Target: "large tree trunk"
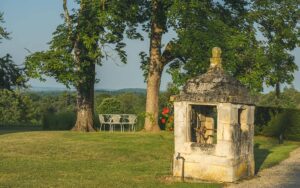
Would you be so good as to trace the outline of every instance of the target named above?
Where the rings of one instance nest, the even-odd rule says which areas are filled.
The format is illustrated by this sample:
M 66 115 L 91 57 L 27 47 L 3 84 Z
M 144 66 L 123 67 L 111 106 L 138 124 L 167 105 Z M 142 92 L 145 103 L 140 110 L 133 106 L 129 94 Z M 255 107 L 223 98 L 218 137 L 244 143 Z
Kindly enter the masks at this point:
M 96 130 L 93 127 L 93 111 L 90 105 L 86 103 L 87 104 L 82 104 L 80 105 L 78 110 L 77 111 L 77 116 L 76 123 L 72 130 L 77 131 L 88 132 L 92 132 Z
M 91 91 L 85 92 L 79 89 L 77 95 L 77 116 L 76 123 L 72 130 L 77 131 L 90 132 L 95 131 L 93 122 L 94 118 L 93 97 L 93 92 L 95 91 Z
M 161 74 L 160 72 L 154 72 L 154 73 L 148 76 L 147 87 L 146 109 L 146 113 L 145 124 L 144 129 L 147 131 L 160 131 L 160 128 L 158 124 L 159 104 L 159 90 L 160 86 Z
M 77 131 L 81 131 L 88 132 L 95 131 L 94 126 L 94 97 L 95 71 L 95 62 L 85 55 L 88 54 L 88 50 L 83 43 L 79 32 L 76 33 L 76 37 L 74 39 L 72 32 L 72 20 L 69 13 L 67 6 L 67 0 L 63 0 L 63 5 L 65 20 L 67 24 L 68 28 L 68 39 L 74 44 L 73 49 L 71 53 L 73 56 L 76 68 L 76 76 L 82 79 L 77 81 L 76 87 L 77 91 L 77 116 L 76 123 L 72 130 Z M 86 3 L 80 2 L 79 18 L 80 16 L 84 17 L 83 10 Z M 76 27 L 80 29 L 81 25 L 80 18 L 76 26 Z M 94 49 L 97 49 L 97 41 L 94 45 Z
M 76 123 L 72 130 L 76 131 L 91 132 L 95 131 L 94 124 L 94 90 L 95 70 L 95 64 L 91 63 L 90 67 L 89 65 L 89 69 L 90 71 L 86 73 L 90 74 L 89 81 L 87 82 L 82 82 L 78 84 L 77 91 L 77 116 Z
M 144 129 L 147 131 L 160 131 L 160 128 L 158 124 L 158 104 L 160 84 L 161 80 L 161 76 L 163 68 L 163 64 L 161 60 L 161 42 L 163 31 L 162 27 L 159 23 L 159 11 L 161 11 L 161 5 L 158 0 L 152 0 L 152 12 L 153 14 L 151 22 L 151 26 L 150 47 L 150 55 L 149 70 L 147 80 L 147 87 L 146 110 L 146 115 Z

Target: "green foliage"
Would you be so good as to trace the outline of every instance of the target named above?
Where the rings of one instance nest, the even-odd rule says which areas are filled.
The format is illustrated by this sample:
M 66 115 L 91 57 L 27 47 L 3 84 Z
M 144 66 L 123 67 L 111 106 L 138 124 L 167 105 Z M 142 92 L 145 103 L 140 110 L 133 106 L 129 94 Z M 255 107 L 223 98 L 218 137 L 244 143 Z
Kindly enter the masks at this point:
M 174 129 L 174 116 L 173 107 L 170 103 L 170 105 L 163 108 L 162 109 L 159 115 L 159 121 L 160 119 L 159 124 L 161 129 L 164 130 L 173 131 Z
M 0 118 L 1 126 L 5 126 L 9 127 L 14 126 L 38 126 L 42 125 L 48 127 L 55 126 L 62 127 L 61 129 L 65 129 L 64 127 L 69 126 L 69 114 L 75 114 L 75 107 L 76 99 L 74 93 L 70 93 L 64 92 L 58 95 L 50 95 L 34 93 L 22 92 L 18 91 L 0 90 Z M 53 122 L 62 120 L 58 124 L 58 125 L 52 124 Z M 65 121 L 68 125 L 62 126 Z M 56 129 L 56 127 L 52 127 L 51 129 Z M 46 122 L 46 125 L 42 124 Z M 50 119 L 53 118 L 53 120 Z
M 288 109 L 290 110 L 285 110 L 281 113 L 277 114 L 271 118 L 270 122 L 268 122 L 268 126 L 264 127 L 262 133 L 267 136 L 273 136 L 277 137 L 282 134 L 285 139 L 294 140 L 300 141 L 300 110 L 294 110 Z
M 72 92 L 60 92 L 56 93 L 46 92 L 15 92 L 7 90 L 0 90 L 0 126 L 5 126 L 9 127 L 14 126 L 27 126 L 37 125 L 49 130 L 69 130 L 71 125 L 76 119 L 76 93 Z M 112 109 L 108 107 L 111 113 L 117 113 L 134 114 L 138 115 L 138 122 L 136 126 L 138 130 L 142 128 L 142 124 L 144 120 L 145 102 L 145 94 L 125 93 L 115 93 L 109 94 L 101 93 L 95 95 L 96 102 L 95 105 L 96 110 L 105 99 L 110 100 L 117 101 L 118 109 Z M 95 127 L 99 126 L 98 111 L 94 118 Z
M 52 112 L 47 112 L 43 114 L 42 123 L 42 128 L 45 130 L 70 130 L 74 125 L 76 121 L 76 112 L 72 111 L 60 111 L 62 112 L 50 113 Z M 94 116 L 94 126 L 99 128 L 100 124 L 97 113 Z
M 292 88 L 284 88 L 283 92 L 278 97 L 275 92 L 271 92 L 267 94 L 260 94 L 258 97 L 258 105 L 261 106 L 277 107 L 282 108 L 296 108 L 300 109 L 300 92 L 295 89 L 296 88 L 290 87 Z
M 0 42 L 1 44 L 1 40 L 4 39 L 9 39 L 9 34 L 6 30 L 2 25 L 4 22 L 3 14 L 4 13 L 0 12 L 0 25 L 1 23 L 0 28 Z
M 49 43 L 49 50 L 45 51 L 36 52 L 26 57 L 25 66 L 30 77 L 44 80 L 44 76 L 52 77 L 58 82 L 63 84 L 67 87 L 73 86 L 77 91 L 77 109 L 90 109 L 94 112 L 94 84 L 98 81 L 96 78 L 96 65 L 102 65 L 104 59 L 107 59 L 112 50 L 116 52 L 123 63 L 127 63 L 127 55 L 124 49 L 126 45 L 123 41 L 125 33 L 128 38 L 142 38 L 142 36 L 136 32 L 136 24 L 139 19 L 139 1 L 129 0 L 120 1 L 118 0 L 107 0 L 103 1 L 95 0 L 88 0 L 74 1 L 78 4 L 78 8 L 72 10 L 70 15 L 67 5 L 67 0 L 63 0 L 64 19 L 64 23 L 58 26 L 53 34 L 53 38 Z M 89 118 L 82 118 L 89 122 L 87 127 L 84 123 L 76 123 L 75 130 L 89 131 L 93 129 L 93 119 Z
M 25 87 L 25 83 L 27 80 L 23 74 L 24 74 L 24 69 L 20 68 L 12 61 L 12 57 L 8 54 L 7 53 L 4 57 L 0 57 L 0 89 L 8 89 L 10 90 L 16 87 Z M 3 15 L 4 14 L 0 12 L 0 44 L 2 39 L 10 39 L 9 34 L 6 30 L 6 29 L 1 26 L 2 23 L 4 23 Z
M 121 103 L 118 99 L 114 98 L 105 98 L 97 108 L 98 109 L 96 109 L 99 114 L 118 114 L 123 113 L 121 107 Z
M 169 83 L 166 91 L 160 92 L 159 99 L 159 109 L 163 109 L 161 108 L 172 105 L 173 102 L 170 101 L 171 96 L 178 94 L 178 91 L 175 89 L 174 88 L 172 83 Z
M 300 13 L 298 0 L 283 0 L 279 1 L 267 0 L 258 0 L 254 2 L 253 7 L 254 11 L 252 12 L 251 16 L 255 21 L 259 30 L 262 34 L 265 41 L 264 45 L 266 49 L 266 55 L 268 59 L 268 64 L 267 71 L 265 76 L 266 80 L 266 84 L 269 86 L 273 86 L 277 85 L 281 83 L 291 83 L 294 78 L 293 76 L 293 72 L 298 69 L 294 61 L 294 56 L 290 52 L 297 47 L 300 43 L 299 32 L 300 34 L 299 23 L 299 19 Z
M 76 108 L 76 93 L 64 92 L 58 95 L 40 96 L 35 100 L 37 104 L 38 106 L 39 104 L 39 110 L 43 113 L 49 113 L 47 112 L 53 113 L 64 112 L 69 111 L 67 112 L 71 111 L 75 112 Z M 32 93 L 31 97 L 35 97 L 33 95 Z
M 44 114 L 43 121 L 42 120 L 43 129 L 48 130 L 70 130 L 74 125 L 76 121 L 76 113 L 74 112 L 61 112 L 57 113 L 48 113 Z
M 263 130 L 265 126 L 267 126 L 270 121 L 272 117 L 279 113 L 281 110 L 279 108 L 269 107 L 260 106 L 256 106 L 255 111 L 255 116 L 254 114 L 255 119 L 255 123 L 254 121 L 255 127 L 255 134 L 257 135 L 261 135 Z
M 145 102 L 146 98 L 145 94 L 137 93 L 131 93 L 127 92 L 123 93 L 119 93 L 108 94 L 104 93 L 102 94 L 98 94 L 95 96 L 96 104 L 96 110 L 97 114 L 105 112 L 108 107 L 108 112 L 117 113 L 132 114 L 136 114 L 138 118 L 136 126 L 137 130 L 139 130 L 143 128 L 143 124 L 145 117 Z M 115 101 L 119 101 L 117 105 L 118 105 L 118 109 L 113 109 L 108 105 L 101 112 L 101 109 L 99 108 L 103 101 L 107 100 L 106 99 Z M 98 121 L 98 116 L 97 119 Z
M 53 77 L 59 82 L 64 84 L 68 87 L 73 86 L 77 89 L 81 83 L 95 83 L 95 73 L 94 69 L 95 65 L 101 65 L 104 58 L 108 58 L 111 49 L 115 50 L 118 54 L 122 62 L 127 63 L 126 54 L 124 50 L 125 44 L 122 40 L 125 32 L 129 38 L 142 38 L 134 29 L 135 19 L 137 19 L 139 8 L 138 4 L 134 1 L 130 0 L 122 1 L 115 0 L 99 1 L 85 1 L 76 1 L 80 7 L 75 10 L 69 15 L 66 5 L 66 0 L 64 3 L 64 12 L 65 22 L 57 27 L 49 46 L 49 50 L 33 53 L 26 57 L 26 65 L 28 73 L 31 77 L 43 80 L 43 75 Z M 82 89 L 87 89 L 82 86 Z
M 172 55 L 177 58 L 171 62 L 168 72 L 172 75 L 174 88 L 178 88 L 184 84 L 187 79 L 206 72 L 209 65 L 209 59 L 211 56 L 211 48 L 215 46 L 221 47 L 223 52 L 223 68 L 230 74 L 235 77 L 254 92 L 262 91 L 264 83 L 273 86 L 278 83 L 290 83 L 294 79 L 292 74 L 297 68 L 294 58 L 289 52 L 299 45 L 299 27 L 297 24 L 300 12 L 298 7 L 299 3 L 295 0 L 274 1 L 270 0 L 254 1 L 247 0 L 239 1 L 197 1 L 191 0 L 185 1 L 173 1 L 173 3 L 168 10 L 168 16 L 169 22 L 177 34 L 177 38 L 173 39 L 174 47 L 172 50 Z M 147 56 L 141 54 L 143 58 L 143 62 L 147 62 Z M 262 32 L 263 38 L 257 36 Z
M 168 71 L 173 77 L 174 86 L 179 87 L 183 85 L 187 79 L 206 72 L 209 66 L 209 59 L 211 56 L 211 51 L 212 47 L 217 46 L 221 47 L 223 52 L 223 67 L 227 72 L 238 79 L 253 91 L 261 91 L 263 88 L 263 79 L 265 74 L 267 61 L 261 43 L 257 41 L 254 23 L 249 17 L 250 8 L 249 1 L 208 1 L 204 2 L 200 1 L 188 0 L 190 1 L 175 1 L 170 12 L 170 17 L 171 21 L 175 26 L 175 30 L 178 36 L 176 40 L 176 46 L 173 52 L 177 59 L 171 63 Z
M 10 90 L 16 87 L 25 87 L 25 83 L 27 80 L 24 75 L 24 69 L 20 68 L 15 64 L 13 62 L 11 59 L 11 57 L 8 53 L 7 55 L 1 58 L 0 59 L 0 89 L 8 89 Z
M 70 130 L 73 125 L 74 127 L 74 125 L 76 121 L 76 115 L 75 111 L 76 98 L 75 93 L 65 92 L 64 92 L 57 95 L 40 95 L 32 93 L 31 92 L 30 97 L 34 100 L 34 104 L 35 104 L 38 111 L 39 118 L 41 122 L 43 129 L 50 130 Z
M 290 113 L 286 112 L 281 112 L 283 113 L 276 114 L 272 116 L 270 121 L 267 126 L 265 126 L 262 132 L 264 135 L 268 136 L 279 137 L 281 134 L 284 135 L 284 133 L 287 128 L 288 125 L 289 127 L 289 122 L 288 114 Z
M 268 136 L 277 137 L 282 134 L 285 139 L 294 140 L 300 141 L 300 110 L 298 109 L 287 108 L 277 107 L 268 107 L 256 106 L 255 111 L 255 134 L 258 135 L 263 135 Z
M 121 106 L 122 110 L 121 111 L 128 114 L 139 114 L 145 111 L 145 95 L 141 94 L 127 93 L 123 93 L 116 96 L 119 101 L 120 101 L 122 105 Z
M 12 91 L 4 89 L 1 89 L 0 92 L 0 125 L 5 126 L 12 126 L 28 124 L 32 124 L 34 125 L 38 123 L 38 122 L 35 118 L 35 116 L 33 104 L 32 100 L 27 96 L 19 91 Z

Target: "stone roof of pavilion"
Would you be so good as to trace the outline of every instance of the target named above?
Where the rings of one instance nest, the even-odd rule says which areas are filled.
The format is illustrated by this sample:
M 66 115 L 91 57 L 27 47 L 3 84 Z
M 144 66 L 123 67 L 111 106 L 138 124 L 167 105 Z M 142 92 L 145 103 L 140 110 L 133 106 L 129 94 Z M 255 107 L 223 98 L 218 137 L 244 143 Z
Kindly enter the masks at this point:
M 195 77 L 188 80 L 182 90 L 180 95 L 176 96 L 176 101 L 206 102 L 207 103 L 227 103 L 250 104 L 254 104 L 254 100 L 251 96 L 249 90 L 237 80 L 231 76 L 226 73 L 223 69 L 221 63 L 222 59 L 220 58 L 221 54 L 221 49 L 216 47 L 212 51 L 213 56 L 210 60 L 211 62 L 209 70 L 204 74 Z

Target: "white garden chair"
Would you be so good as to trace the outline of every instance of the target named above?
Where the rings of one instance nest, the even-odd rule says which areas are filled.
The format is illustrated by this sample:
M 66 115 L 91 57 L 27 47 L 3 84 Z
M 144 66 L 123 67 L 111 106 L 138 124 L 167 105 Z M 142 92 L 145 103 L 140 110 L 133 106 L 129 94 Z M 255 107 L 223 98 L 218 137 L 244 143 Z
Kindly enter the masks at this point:
M 120 125 L 120 128 L 122 132 L 123 130 L 122 125 L 120 119 L 121 121 L 121 115 L 117 114 L 111 114 L 110 119 L 110 126 L 111 124 L 110 131 L 111 131 L 113 132 L 115 128 L 116 125 Z
M 111 129 L 111 125 L 110 121 L 111 121 L 109 117 L 105 117 L 105 115 L 103 114 L 99 114 L 100 128 L 100 132 L 102 130 L 102 126 L 104 126 L 104 132 L 105 130 L 105 125 L 110 125 L 110 129 Z
M 135 125 L 137 121 L 137 116 L 133 114 L 128 114 L 126 118 L 124 118 L 125 120 L 126 121 L 122 122 L 123 126 L 127 125 L 129 126 L 128 128 L 129 132 L 131 129 L 131 131 L 135 131 Z

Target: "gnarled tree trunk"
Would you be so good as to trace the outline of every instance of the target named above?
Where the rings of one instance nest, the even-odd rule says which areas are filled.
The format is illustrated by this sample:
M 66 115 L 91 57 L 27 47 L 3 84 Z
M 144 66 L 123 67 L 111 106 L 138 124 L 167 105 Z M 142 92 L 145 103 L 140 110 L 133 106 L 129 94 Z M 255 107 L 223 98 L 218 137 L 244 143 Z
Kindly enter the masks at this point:
M 91 64 L 89 67 L 91 74 L 91 78 L 90 76 L 89 78 L 89 82 L 80 83 L 77 89 L 77 116 L 76 123 L 72 130 L 76 131 L 80 131 L 89 132 L 95 131 L 94 126 L 94 82 L 95 76 L 92 76 L 93 75 L 95 75 L 95 64 Z
M 79 106 L 77 110 L 77 116 L 76 123 L 72 130 L 76 131 L 91 132 L 95 131 L 95 129 L 93 127 L 93 111 L 92 107 L 88 104 L 87 103 Z
M 91 132 L 95 131 L 93 122 L 94 118 L 94 107 L 93 103 L 94 97 L 94 92 L 93 90 L 94 86 L 91 86 L 91 89 L 85 91 L 81 89 L 78 90 L 77 97 L 77 116 L 76 123 L 72 130 L 76 131 Z

